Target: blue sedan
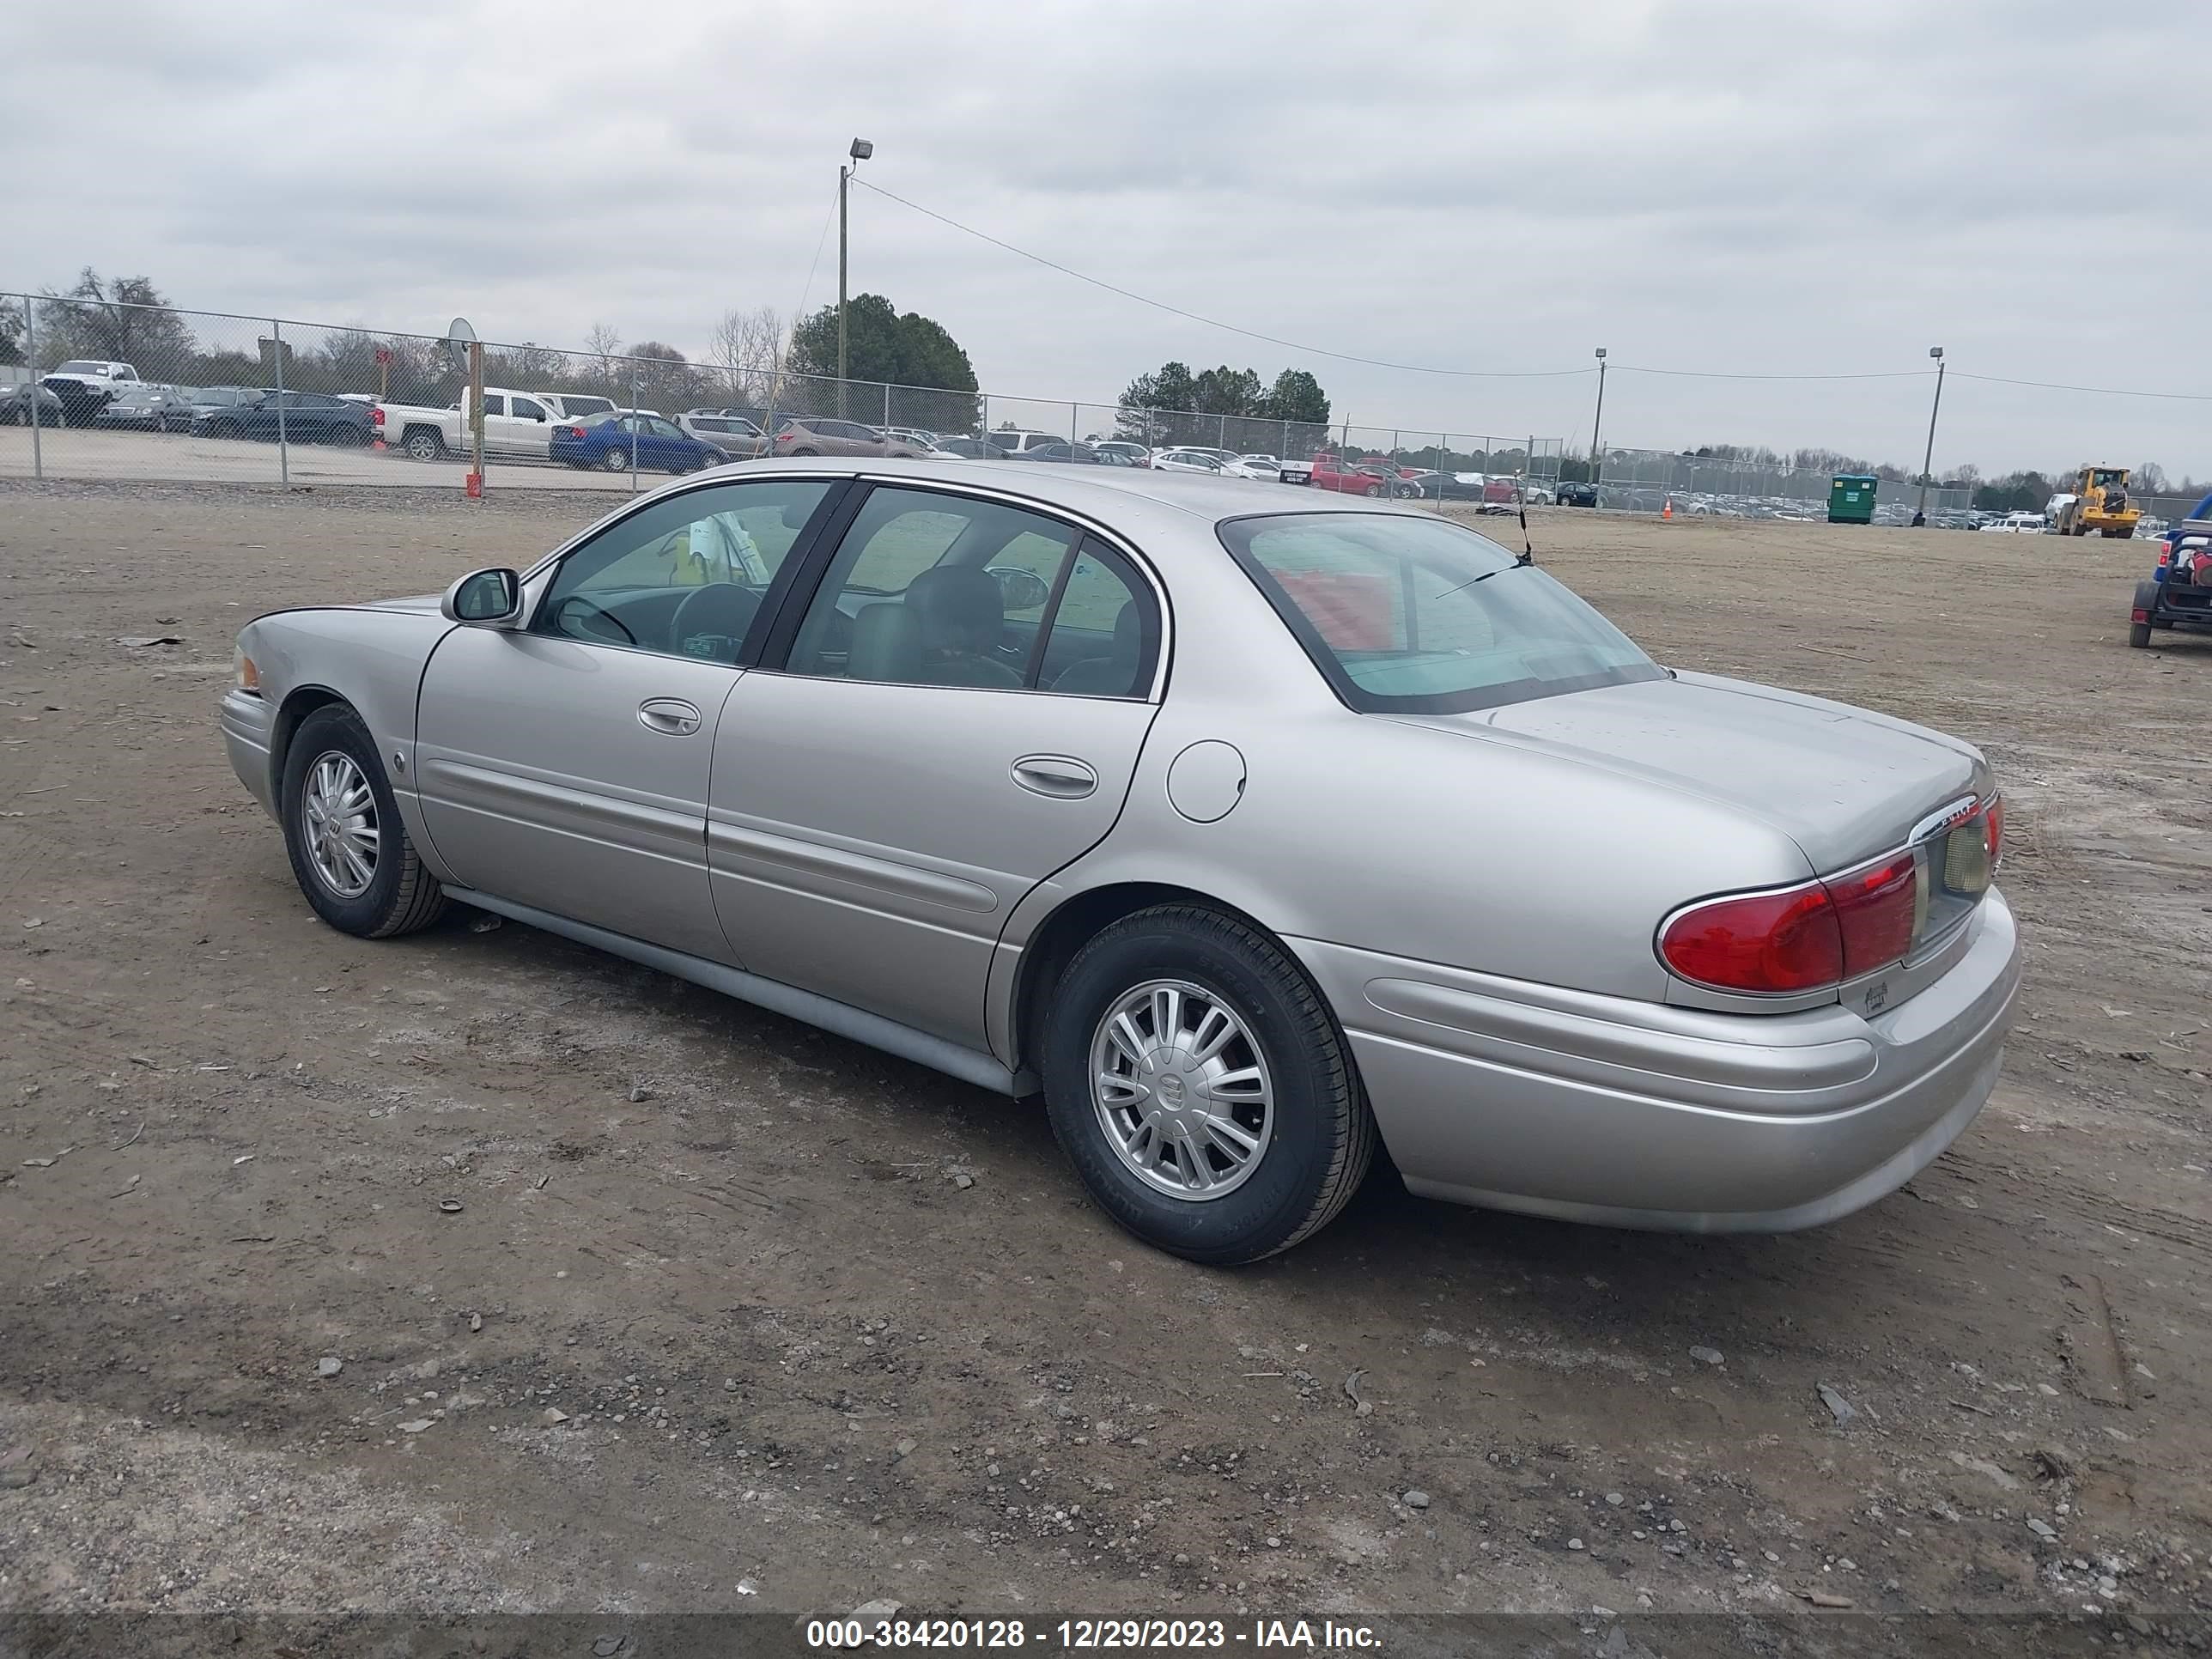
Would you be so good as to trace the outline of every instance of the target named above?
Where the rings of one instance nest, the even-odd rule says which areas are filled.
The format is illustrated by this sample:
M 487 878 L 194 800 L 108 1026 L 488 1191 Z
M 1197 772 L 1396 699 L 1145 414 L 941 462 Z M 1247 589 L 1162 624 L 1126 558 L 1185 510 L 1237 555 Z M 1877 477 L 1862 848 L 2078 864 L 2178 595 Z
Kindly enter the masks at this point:
M 724 464 L 728 458 L 718 448 L 684 434 L 672 422 L 648 411 L 611 410 L 553 427 L 549 437 L 550 459 L 578 467 L 629 472 L 634 465 L 640 471 L 659 470 L 680 474 Z

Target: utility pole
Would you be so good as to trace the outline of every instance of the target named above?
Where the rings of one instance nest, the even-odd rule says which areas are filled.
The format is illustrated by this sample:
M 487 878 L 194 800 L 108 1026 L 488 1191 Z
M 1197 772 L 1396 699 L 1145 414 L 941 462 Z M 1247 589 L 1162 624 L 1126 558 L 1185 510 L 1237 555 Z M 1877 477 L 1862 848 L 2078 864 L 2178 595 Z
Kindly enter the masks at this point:
M 849 166 L 841 165 L 838 204 L 840 237 L 837 324 L 838 410 L 841 417 L 848 417 L 847 380 L 848 370 L 848 207 L 850 179 L 859 163 L 872 155 L 872 142 L 855 137 L 848 147 Z
M 1946 366 L 1943 348 L 1938 346 L 1929 349 L 1929 356 L 1937 362 L 1938 370 L 1920 485 L 1918 506 L 1912 522 L 1915 527 L 1925 527 L 1925 511 L 1932 465 L 1932 451 Z
M 1598 362 L 1599 378 L 1591 448 L 1589 483 L 1594 490 L 1597 486 L 1601 469 L 1600 440 L 1607 368 L 1607 348 L 1597 348 L 1595 354 Z

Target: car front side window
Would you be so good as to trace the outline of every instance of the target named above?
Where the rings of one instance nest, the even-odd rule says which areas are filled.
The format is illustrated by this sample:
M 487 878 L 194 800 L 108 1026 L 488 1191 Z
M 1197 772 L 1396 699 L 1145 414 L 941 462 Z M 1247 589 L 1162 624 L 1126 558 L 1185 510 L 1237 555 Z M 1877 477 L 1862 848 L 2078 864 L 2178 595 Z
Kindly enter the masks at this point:
M 829 481 L 753 481 L 686 491 L 661 500 L 603 531 L 563 559 L 533 620 L 532 631 L 580 641 L 735 664 L 759 614 L 768 590 L 831 489 Z

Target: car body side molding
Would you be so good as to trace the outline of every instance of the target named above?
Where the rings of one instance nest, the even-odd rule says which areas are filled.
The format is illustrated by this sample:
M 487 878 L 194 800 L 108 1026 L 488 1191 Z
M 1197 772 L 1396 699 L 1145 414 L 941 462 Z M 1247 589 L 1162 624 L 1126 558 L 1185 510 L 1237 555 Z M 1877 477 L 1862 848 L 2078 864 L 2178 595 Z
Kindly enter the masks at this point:
M 445 884 L 446 893 L 457 901 L 571 939 L 876 1048 L 1002 1095 L 1020 1094 L 1014 1074 L 998 1059 L 871 1012 L 721 963 L 640 940 L 466 887 Z

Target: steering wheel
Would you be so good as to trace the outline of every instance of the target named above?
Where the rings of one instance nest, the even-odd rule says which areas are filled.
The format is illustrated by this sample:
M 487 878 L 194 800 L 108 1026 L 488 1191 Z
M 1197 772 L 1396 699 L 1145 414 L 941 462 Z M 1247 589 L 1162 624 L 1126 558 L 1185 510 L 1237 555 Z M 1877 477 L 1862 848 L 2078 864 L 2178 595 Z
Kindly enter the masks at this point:
M 609 624 L 621 634 L 623 641 L 631 646 L 638 645 L 636 636 L 623 621 L 611 611 L 580 595 L 571 594 L 563 598 L 555 607 L 553 620 L 562 632 L 574 634 L 568 625 L 567 614 L 571 606 L 580 607 Z
M 670 626 L 670 641 L 672 650 L 685 655 L 684 642 L 696 630 L 700 635 L 718 636 L 728 641 L 732 661 L 759 610 L 760 598 L 757 590 L 740 583 L 720 581 L 701 586 L 684 597 L 673 613 Z

